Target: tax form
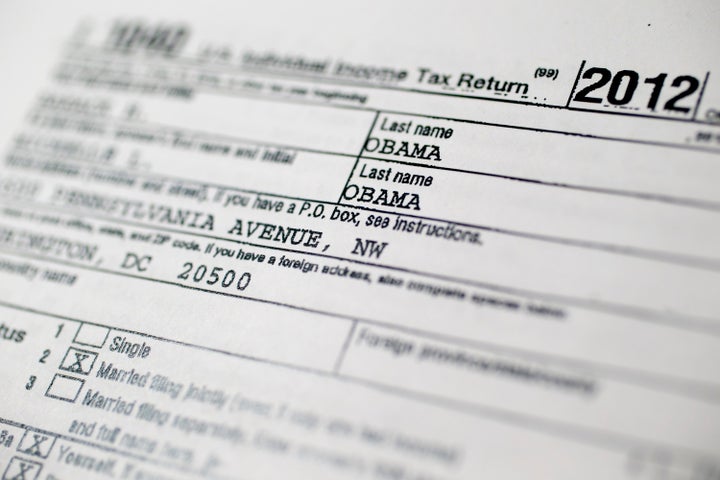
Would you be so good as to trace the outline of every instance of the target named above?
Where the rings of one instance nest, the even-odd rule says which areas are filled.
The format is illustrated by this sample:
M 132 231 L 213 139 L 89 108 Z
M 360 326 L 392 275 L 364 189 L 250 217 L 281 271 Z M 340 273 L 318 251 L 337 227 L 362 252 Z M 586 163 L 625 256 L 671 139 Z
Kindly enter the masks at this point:
M 719 480 L 720 471 L 720 6 L 715 2 L 264 2 L 43 2 L 10 0 L 0 4 L 0 469 L 1 480 L 115 479 L 628 480 Z

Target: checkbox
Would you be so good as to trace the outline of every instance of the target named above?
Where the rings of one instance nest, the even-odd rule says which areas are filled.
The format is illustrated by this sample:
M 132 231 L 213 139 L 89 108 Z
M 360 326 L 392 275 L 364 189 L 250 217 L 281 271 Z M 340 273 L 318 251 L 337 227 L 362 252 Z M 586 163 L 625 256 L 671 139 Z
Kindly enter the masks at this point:
M 57 437 L 27 428 L 20 442 L 17 447 L 18 452 L 28 455 L 43 458 L 47 458 L 51 451 L 56 441 Z
M 56 373 L 45 394 L 47 397 L 70 402 L 75 402 L 84 383 L 84 380 Z
M 97 358 L 97 353 L 92 351 L 84 350 L 73 347 L 70 347 L 67 351 L 59 367 L 60 370 L 62 370 L 83 375 L 88 375 L 91 371 Z
M 82 323 L 77 332 L 73 341 L 78 344 L 95 347 L 99 348 L 103 346 L 109 334 L 110 328 L 84 323 Z
M 36 480 L 42 468 L 42 464 L 37 462 L 31 461 L 18 457 L 12 457 L 2 476 L 2 480 Z

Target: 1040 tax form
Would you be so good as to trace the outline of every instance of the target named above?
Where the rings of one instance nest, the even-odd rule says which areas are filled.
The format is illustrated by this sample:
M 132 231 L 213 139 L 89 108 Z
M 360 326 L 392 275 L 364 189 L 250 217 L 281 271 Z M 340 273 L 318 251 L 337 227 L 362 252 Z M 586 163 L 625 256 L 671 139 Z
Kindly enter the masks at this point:
M 621 480 L 720 480 L 720 7 L 714 2 L 361 2 L 71 2 L 11 1 L 0 4 L 0 472 L 2 480 L 116 479 Z

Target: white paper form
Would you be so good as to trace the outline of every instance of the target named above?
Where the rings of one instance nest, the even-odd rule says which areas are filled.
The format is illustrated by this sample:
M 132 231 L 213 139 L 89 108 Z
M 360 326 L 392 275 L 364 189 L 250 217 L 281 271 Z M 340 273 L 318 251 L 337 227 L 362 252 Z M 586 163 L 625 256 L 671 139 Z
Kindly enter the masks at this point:
M 405 480 L 487 479 L 720 480 L 720 7 L 713 2 L 542 2 L 360 2 L 196 2 L 51 3 L 10 1 L 0 5 L 0 469 L 1 479 L 382 479 Z

